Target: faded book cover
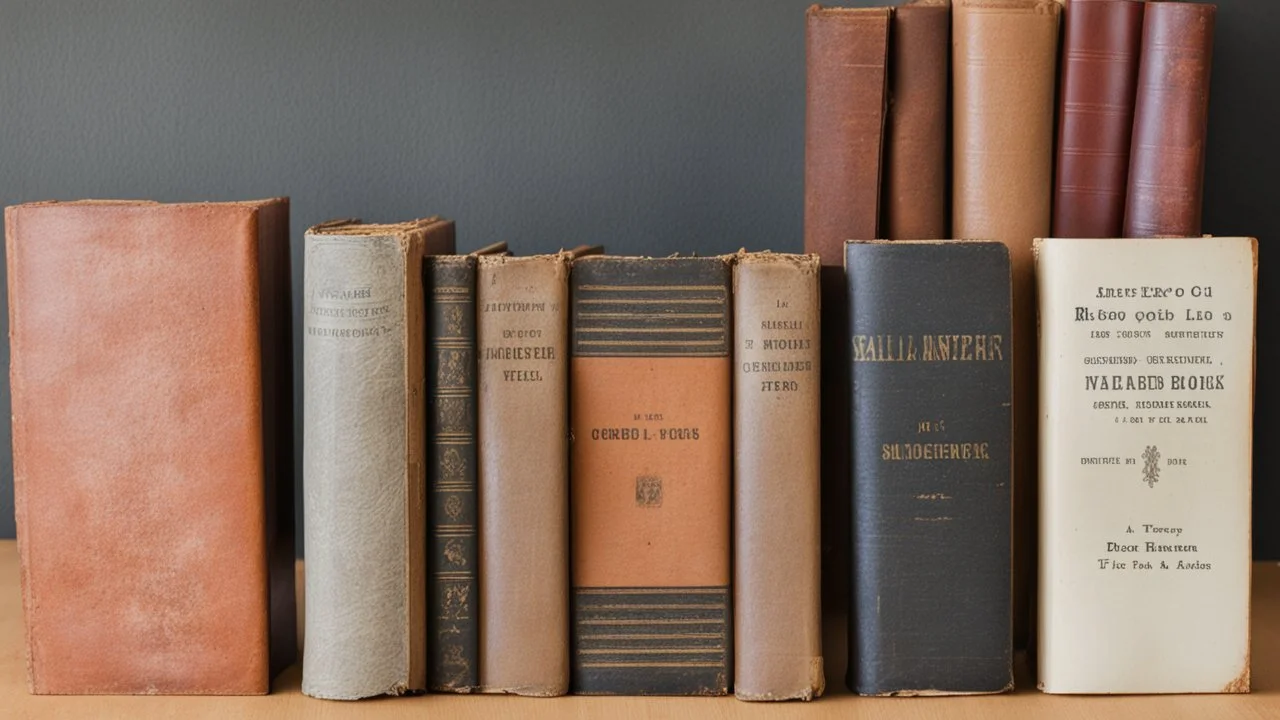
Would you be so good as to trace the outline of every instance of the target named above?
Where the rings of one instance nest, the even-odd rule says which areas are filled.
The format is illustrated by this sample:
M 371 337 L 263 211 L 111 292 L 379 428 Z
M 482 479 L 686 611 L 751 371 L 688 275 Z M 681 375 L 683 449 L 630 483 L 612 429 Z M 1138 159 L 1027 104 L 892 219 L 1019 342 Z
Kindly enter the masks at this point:
M 820 502 L 820 262 L 818 256 L 766 253 L 739 253 L 735 261 L 733 297 L 734 387 L 734 693 L 742 700 L 810 700 L 824 693 L 825 681 L 821 641 Z
M 1257 241 L 1249 237 L 1158 239 L 1044 239 L 1037 247 L 1042 364 L 1040 606 L 1039 687 L 1049 693 L 1235 693 L 1250 691 L 1251 477 Z
M 850 609 L 849 687 L 865 695 L 925 695 L 995 693 L 1012 689 L 1011 590 L 1012 416 L 1011 276 L 1008 250 L 1002 243 L 944 240 L 911 242 L 851 242 L 846 246 L 850 309 L 853 485 L 853 597 Z
M 731 263 L 725 258 L 627 258 L 600 256 L 575 261 L 572 283 L 573 333 L 571 365 L 573 688 L 579 694 L 665 695 L 724 695 L 731 683 L 730 538 Z
M 264 694 L 274 674 L 294 661 L 297 648 L 294 575 L 289 208 L 287 198 L 252 202 L 163 204 L 131 201 L 45 202 L 5 209 L 10 336 L 15 502 L 29 689 L 34 694 Z

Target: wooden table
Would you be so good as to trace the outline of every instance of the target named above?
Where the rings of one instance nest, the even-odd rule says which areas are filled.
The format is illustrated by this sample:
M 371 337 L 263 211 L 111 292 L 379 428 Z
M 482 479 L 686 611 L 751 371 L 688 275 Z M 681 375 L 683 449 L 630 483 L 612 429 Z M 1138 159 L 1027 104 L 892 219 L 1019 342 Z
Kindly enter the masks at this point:
M 1255 563 L 1254 570 L 1252 634 L 1253 694 L 1240 696 L 1050 696 L 1039 693 L 1024 668 L 1018 675 L 1019 690 L 1007 695 L 939 698 L 862 698 L 851 695 L 839 680 L 844 674 L 843 619 L 834 619 L 827 626 L 828 674 L 833 686 L 825 697 L 811 703 L 743 703 L 730 698 L 628 698 L 570 697 L 541 699 L 500 696 L 429 695 L 348 702 L 320 701 L 300 695 L 300 668 L 292 667 L 275 680 L 273 695 L 262 697 L 205 697 L 33 696 L 26 694 L 21 604 L 15 542 L 0 540 L 0 718 L 347 718 L 476 720 L 498 718 L 606 718 L 610 720 L 680 718 L 760 718 L 764 720 L 791 718 L 858 720 L 950 718 L 989 720 L 1124 718 L 1148 718 L 1155 720 L 1280 719 L 1280 563 Z

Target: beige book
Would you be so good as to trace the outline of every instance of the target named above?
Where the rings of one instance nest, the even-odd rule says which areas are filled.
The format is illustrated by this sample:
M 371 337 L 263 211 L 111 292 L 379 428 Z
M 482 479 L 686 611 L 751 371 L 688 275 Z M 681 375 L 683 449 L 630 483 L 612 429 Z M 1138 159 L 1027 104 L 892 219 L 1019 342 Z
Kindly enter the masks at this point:
M 477 336 L 479 393 L 480 611 L 480 691 L 542 696 L 562 695 L 569 690 L 567 351 L 569 253 L 531 257 L 479 257 L 477 273 Z
M 738 256 L 734 272 L 734 603 L 734 693 L 741 700 L 809 700 L 822 694 L 825 684 L 821 643 L 820 573 L 819 256 L 745 252 Z
M 1253 238 L 1189 238 L 1185 239 L 1037 240 L 1041 366 L 1039 685 L 1051 693 L 1191 693 L 1248 692 L 1250 687 L 1250 601 L 1251 452 L 1257 243 Z
M 454 223 L 433 218 L 394 225 L 367 225 L 347 220 L 310 228 L 305 237 L 304 354 L 304 504 L 306 571 L 305 640 L 302 691 L 316 698 L 352 699 L 426 689 L 425 477 L 425 373 L 423 255 L 454 251 Z

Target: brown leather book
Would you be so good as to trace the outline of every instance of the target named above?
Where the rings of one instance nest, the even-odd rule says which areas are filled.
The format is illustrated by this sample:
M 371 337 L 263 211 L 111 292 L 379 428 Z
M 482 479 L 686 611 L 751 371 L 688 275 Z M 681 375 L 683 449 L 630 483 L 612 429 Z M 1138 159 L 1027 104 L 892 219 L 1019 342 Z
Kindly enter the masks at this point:
M 477 320 L 480 489 L 480 691 L 542 696 L 563 695 L 569 686 L 569 647 L 567 361 L 569 253 L 528 257 L 479 257 L 477 273 Z
M 304 238 L 304 504 L 307 602 L 302 692 L 323 699 L 353 699 L 427 689 L 427 616 L 425 480 L 426 430 L 426 328 L 423 256 L 454 251 L 454 223 L 436 217 L 397 224 L 364 224 L 354 220 L 326 223 L 309 229 Z M 474 603 L 464 594 L 453 598 L 450 608 L 467 615 Z
M 37 694 L 264 694 L 274 673 L 294 661 L 297 650 L 294 577 L 290 265 L 287 199 L 250 202 L 174 204 L 98 201 L 22 205 L 5 209 L 10 331 L 15 495 L 29 690 Z
M 1054 100 L 1060 4 L 1054 0 L 956 0 L 953 11 L 953 174 L 952 235 L 957 238 L 1002 240 L 1009 248 L 1013 277 L 1014 529 L 1014 620 L 1016 646 L 1024 645 L 1029 633 L 1029 608 L 1035 552 L 1036 442 L 1036 323 L 1032 241 L 1049 233 L 1051 220 Z
M 573 332 L 570 393 L 573 636 L 572 684 L 575 693 L 638 695 L 724 695 L 731 683 L 730 606 L 731 270 L 726 258 L 628 258 L 597 256 L 575 261 L 572 276 Z
M 826 8 L 814 4 L 806 13 L 806 99 L 804 252 L 818 254 L 822 262 L 822 364 L 827 367 L 845 367 L 847 354 L 847 309 L 843 263 L 843 244 L 846 240 L 878 238 L 889 26 L 891 9 Z M 822 509 L 824 599 L 835 612 L 847 608 L 850 529 L 849 508 L 848 387 L 844 372 L 822 375 L 821 431 L 822 441 Z
M 814 255 L 739 253 L 734 270 L 734 648 L 734 692 L 742 700 L 810 700 L 824 693 L 825 684 L 821 638 L 820 548 L 819 343 L 819 259 Z
M 1132 0 L 1073 0 L 1065 11 L 1060 89 L 1058 143 L 1052 233 L 1057 238 L 1116 238 L 1123 232 L 1124 210 L 1142 29 L 1144 1 Z
M 1211 62 L 1216 5 L 1185 2 L 1148 2 L 1145 14 L 1129 169 L 1124 228 L 1125 237 L 1169 236 L 1188 237 L 1200 235 Z
M 946 237 L 948 103 L 951 17 L 949 0 L 914 0 L 894 9 L 890 29 L 888 79 L 889 84 L 884 153 L 884 186 L 882 196 L 882 225 L 878 236 L 890 239 L 921 239 Z

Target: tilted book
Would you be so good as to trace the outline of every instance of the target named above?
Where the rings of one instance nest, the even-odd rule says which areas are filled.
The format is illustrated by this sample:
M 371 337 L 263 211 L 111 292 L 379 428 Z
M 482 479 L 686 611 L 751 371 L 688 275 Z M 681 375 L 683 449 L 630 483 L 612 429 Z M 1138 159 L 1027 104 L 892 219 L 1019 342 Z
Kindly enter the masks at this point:
M 1178 239 L 1041 240 L 1037 247 L 1041 345 L 1041 430 L 1039 684 L 1049 693 L 1234 693 L 1250 691 L 1250 591 L 1251 455 L 1257 244 L 1253 238 L 1190 238 Z
M 852 409 L 853 505 L 853 598 L 850 609 L 849 688 L 866 695 L 927 695 L 1001 692 L 1012 688 L 1011 603 L 1011 415 L 1013 348 L 1011 342 L 1011 275 L 1008 249 L 999 242 L 942 241 L 852 242 L 846 246 L 850 317 Z
M 125 201 L 35 203 L 5 209 L 10 336 L 15 506 L 29 689 L 34 694 L 260 694 L 268 692 L 272 676 L 296 658 L 289 206 L 286 198 L 253 202 L 168 204 Z
M 426 657 L 425 372 L 423 256 L 454 251 L 454 223 L 433 218 L 398 224 L 362 224 L 357 221 L 336 221 L 311 228 L 305 235 L 304 336 L 304 505 L 306 568 L 306 620 L 302 692 L 317 698 L 350 699 L 426 689 Z
M 734 693 L 742 700 L 808 700 L 823 694 L 825 683 L 821 642 L 820 543 L 820 393 L 819 258 L 815 255 L 762 253 L 739 253 L 734 268 L 734 604 Z
M 730 609 L 731 269 L 727 258 L 627 258 L 600 256 L 575 261 L 572 282 L 571 438 L 572 518 L 573 689 L 582 694 L 724 695 L 731 683 Z

